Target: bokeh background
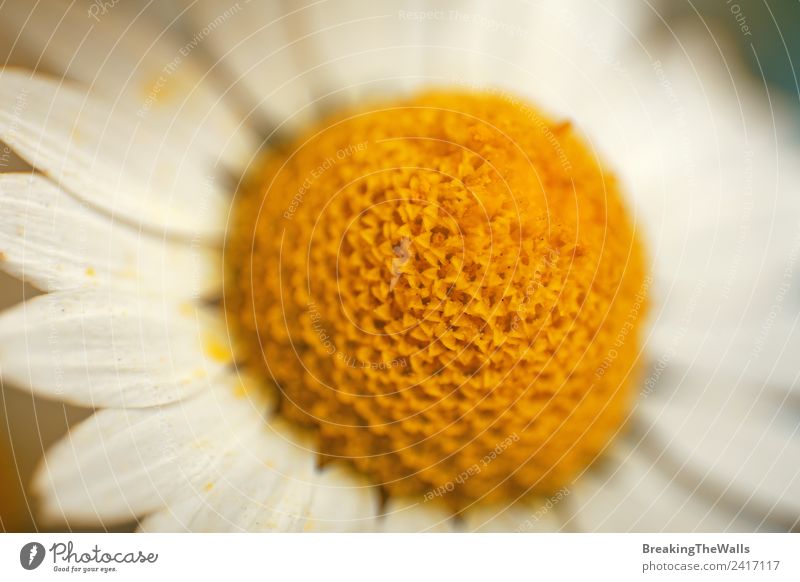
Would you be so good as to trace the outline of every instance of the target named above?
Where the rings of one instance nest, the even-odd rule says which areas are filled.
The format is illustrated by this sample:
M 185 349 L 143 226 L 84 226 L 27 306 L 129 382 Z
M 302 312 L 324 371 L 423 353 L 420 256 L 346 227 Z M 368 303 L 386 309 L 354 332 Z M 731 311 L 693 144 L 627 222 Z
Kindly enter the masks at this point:
M 728 58 L 746 66 L 734 67 L 735 74 L 764 78 L 771 88 L 786 95 L 795 108 L 795 122 L 800 121 L 798 99 L 796 63 L 800 63 L 800 2 L 796 0 L 697 0 L 690 2 L 674 0 L 659 4 L 657 11 L 669 25 L 678 26 L 682 20 L 702 18 L 719 41 L 729 48 Z M 0 531 L 33 531 L 42 529 L 36 520 L 34 500 L 28 499 L 25 489 L 44 450 L 63 434 L 70 425 L 88 416 L 89 411 L 34 397 L 7 384 L 0 385 Z M 4 15 L 11 11 L 27 10 L 39 3 L 25 1 L 0 2 L 0 61 L 6 66 L 20 66 L 47 71 L 39 62 L 38 55 L 25 53 L 17 42 L 20 31 Z M 0 272 L 0 310 L 37 294 L 36 290 Z M 0 143 L 3 153 L 2 172 L 23 170 L 27 167 Z M 159 8 L 150 10 L 154 15 L 167 14 L 175 8 L 170 2 L 162 2 Z M 749 33 L 746 37 L 741 33 L 742 22 L 736 18 L 740 12 L 745 15 Z M 150 4 L 139 0 L 133 0 L 144 5 Z

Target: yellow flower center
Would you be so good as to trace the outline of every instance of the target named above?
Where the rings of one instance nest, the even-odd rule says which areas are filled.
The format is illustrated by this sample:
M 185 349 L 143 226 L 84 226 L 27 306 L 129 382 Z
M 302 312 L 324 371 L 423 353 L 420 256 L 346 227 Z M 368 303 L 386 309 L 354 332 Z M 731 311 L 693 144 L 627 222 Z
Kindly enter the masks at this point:
M 642 250 L 615 181 L 566 122 L 554 122 L 515 98 L 486 94 L 435 92 L 330 119 L 299 137 L 285 152 L 269 155 L 239 194 L 226 259 L 231 275 L 225 292 L 228 315 L 242 342 L 237 354 L 280 391 L 280 413 L 314 432 L 322 459 L 346 459 L 391 495 L 412 494 L 428 500 L 440 497 L 457 509 L 479 500 L 513 499 L 528 492 L 547 492 L 563 486 L 593 460 L 620 429 L 629 409 L 647 284 Z

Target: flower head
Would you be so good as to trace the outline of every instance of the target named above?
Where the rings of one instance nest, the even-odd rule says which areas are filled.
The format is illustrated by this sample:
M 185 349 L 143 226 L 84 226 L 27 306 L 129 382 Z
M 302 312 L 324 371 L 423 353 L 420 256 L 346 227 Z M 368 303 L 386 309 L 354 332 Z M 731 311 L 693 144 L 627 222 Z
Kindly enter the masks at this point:
M 232 275 L 225 294 L 230 318 L 241 331 L 246 356 L 280 389 L 282 414 L 315 431 L 320 454 L 327 459 L 347 459 L 391 494 L 424 495 L 468 472 L 469 476 L 445 498 L 453 506 L 515 498 L 531 491 L 553 492 L 591 462 L 616 434 L 629 409 L 639 347 L 641 291 L 645 275 L 641 248 L 616 183 L 567 122 L 552 121 L 514 97 L 443 91 L 352 112 L 320 124 L 298 138 L 284 153 L 269 154 L 262 169 L 240 195 L 226 257 Z

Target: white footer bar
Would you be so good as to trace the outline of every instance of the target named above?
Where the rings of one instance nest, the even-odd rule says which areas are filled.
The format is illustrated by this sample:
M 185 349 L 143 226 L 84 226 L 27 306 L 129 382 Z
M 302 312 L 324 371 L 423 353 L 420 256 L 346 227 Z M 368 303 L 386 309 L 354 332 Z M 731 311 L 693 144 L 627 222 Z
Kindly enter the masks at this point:
M 0 580 L 137 580 L 186 579 L 209 580 L 218 575 L 223 580 L 324 580 L 424 582 L 430 580 L 482 581 L 589 580 L 800 580 L 800 536 L 789 534 L 314 534 L 0 534 Z

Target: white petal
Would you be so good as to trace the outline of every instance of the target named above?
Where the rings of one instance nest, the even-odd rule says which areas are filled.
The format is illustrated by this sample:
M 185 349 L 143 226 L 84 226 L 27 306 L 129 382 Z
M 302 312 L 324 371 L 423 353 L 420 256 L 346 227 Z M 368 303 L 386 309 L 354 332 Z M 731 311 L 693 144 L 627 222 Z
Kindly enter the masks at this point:
M 251 2 L 239 10 L 229 10 L 224 13 L 224 25 L 215 27 L 212 35 L 205 35 L 204 43 L 219 60 L 214 65 L 227 68 L 249 93 L 254 106 L 259 107 L 265 112 L 269 122 L 274 124 L 281 130 L 297 128 L 313 117 L 312 92 L 307 81 L 303 76 L 306 68 L 301 61 L 296 42 L 302 33 L 296 7 L 285 8 L 278 2 Z M 221 17 L 219 4 L 213 0 L 200 0 L 193 3 L 188 12 L 192 25 L 190 34 L 199 35 Z
M 155 409 L 109 409 L 100 411 L 76 427 L 49 451 L 34 480 L 34 492 L 41 498 L 43 515 L 50 520 L 65 520 L 72 524 L 108 524 L 124 522 L 158 509 L 173 501 L 176 492 L 188 487 L 199 490 L 206 482 L 222 456 L 236 453 L 244 438 L 263 422 L 264 400 L 255 395 L 243 398 L 226 386 L 216 390 L 209 390 L 195 397 Z
M 395 533 L 450 532 L 454 531 L 454 521 L 452 513 L 440 504 L 424 502 L 421 498 L 401 498 L 389 497 L 379 523 L 381 531 Z
M 47 174 L 63 187 L 82 199 L 121 220 L 156 230 L 201 239 L 218 238 L 223 231 L 230 201 L 212 168 L 193 158 L 138 122 L 134 111 L 99 100 L 71 85 L 7 69 L 0 72 L 0 137 L 32 165 Z
M 291 436 L 273 432 L 271 427 L 265 425 L 264 430 L 259 433 L 245 450 L 241 450 L 228 469 L 217 473 L 216 479 L 209 482 L 212 486 L 205 495 L 196 496 L 195 511 L 181 519 L 189 531 L 299 531 L 303 526 L 305 515 L 310 504 L 312 492 L 309 481 L 314 469 L 314 454 L 291 442 Z
M 166 507 L 149 514 L 139 522 L 137 532 L 144 533 L 178 533 L 189 532 L 186 523 L 188 517 L 196 511 L 200 504 L 199 497 L 194 497 L 184 498 L 170 502 Z
M 422 28 L 423 41 L 428 48 L 422 69 L 428 77 L 428 83 L 447 84 L 454 82 L 482 89 L 506 91 L 533 99 L 538 106 L 559 115 L 576 116 L 578 120 L 584 119 L 587 112 L 610 108 L 603 101 L 607 86 L 625 81 L 620 60 L 625 53 L 638 50 L 633 44 L 645 21 L 646 12 L 635 4 L 617 2 L 613 5 L 561 0 L 546 0 L 533 3 L 521 1 L 504 3 L 466 2 L 455 1 L 438 3 L 434 9 L 422 10 L 418 26 Z
M 257 444 L 263 451 L 253 451 L 251 446 L 237 451 L 237 455 L 210 476 L 205 487 L 191 493 L 185 491 L 178 504 L 170 504 L 168 508 L 143 521 L 141 527 L 144 531 L 156 531 L 170 522 L 180 525 L 183 530 L 196 532 L 267 531 L 301 531 L 312 495 L 309 479 L 313 469 L 313 453 L 300 450 L 286 440 L 269 438 L 260 433 L 250 445 Z M 261 460 L 261 455 L 268 455 L 272 460 L 267 463 Z M 173 516 L 168 520 L 161 516 L 166 510 Z M 265 423 L 263 433 L 269 431 Z
M 702 492 L 686 486 L 670 472 L 673 468 L 646 449 L 634 448 L 616 441 L 612 453 L 606 462 L 609 466 L 605 472 L 595 470 L 588 472 L 572 486 L 568 505 L 572 514 L 565 527 L 593 532 L 684 532 L 757 531 L 760 526 L 740 515 L 737 508 L 733 509 L 714 496 L 706 497 Z
M 378 495 L 374 486 L 365 478 L 342 466 L 329 466 L 316 473 L 313 480 L 314 492 L 304 531 L 325 532 L 362 532 L 371 531 L 377 526 Z
M 630 63 L 646 56 L 641 41 L 653 19 L 653 10 L 645 4 L 616 0 L 609 2 L 585 2 L 581 0 L 546 0 L 535 5 L 536 11 L 530 18 L 520 21 L 513 20 L 507 24 L 523 31 L 517 39 L 512 35 L 504 42 L 509 61 L 529 72 L 526 82 L 529 88 L 525 92 L 531 94 L 536 102 L 547 109 L 575 119 L 580 130 L 589 130 L 588 122 L 613 120 L 615 124 L 629 112 L 620 107 L 619 94 L 629 95 L 637 93 L 637 86 L 631 79 L 635 74 Z M 511 69 L 507 66 L 501 71 L 495 71 L 493 79 L 506 87 L 510 81 L 503 82 L 500 75 L 511 76 Z M 524 43 L 525 50 L 514 50 L 514 44 Z
M 231 356 L 220 323 L 188 305 L 181 306 L 153 296 L 131 296 L 112 291 L 62 292 L 43 295 L 21 304 L 0 315 L 0 374 L 19 385 L 29 387 L 38 394 L 88 406 L 149 406 L 179 399 L 204 387 L 227 366 Z
M 763 148 L 748 150 L 739 139 L 739 151 L 724 150 L 730 169 L 701 173 L 695 180 L 697 186 L 684 218 L 663 213 L 655 263 L 656 277 L 652 288 L 656 310 L 652 317 L 657 324 L 647 344 L 655 360 L 664 358 L 687 367 L 701 366 L 709 370 L 721 369 L 732 376 L 744 375 L 752 382 L 771 383 L 788 388 L 796 383 L 797 368 L 792 357 L 800 343 L 800 328 L 797 317 L 800 301 L 791 291 L 797 283 L 800 236 L 796 218 L 800 213 L 800 205 L 791 190 L 800 177 L 797 168 L 781 165 L 779 172 L 774 166 L 780 158 Z M 800 149 L 781 146 L 785 154 L 800 157 Z M 758 184 L 758 195 L 751 189 L 753 184 Z M 659 232 L 649 227 L 646 232 Z
M 248 480 L 254 478 L 258 487 L 252 491 L 244 483 L 234 484 L 231 480 L 241 474 L 220 470 L 216 477 L 211 478 L 202 491 L 188 492 L 167 507 L 150 515 L 140 523 L 139 530 L 148 532 L 219 531 L 257 531 L 358 532 L 373 531 L 376 526 L 376 496 L 367 483 L 359 483 L 348 474 L 334 485 L 331 481 L 339 481 L 339 476 L 322 473 L 308 477 L 305 471 L 297 471 L 311 480 L 284 487 L 275 477 L 273 464 L 266 466 L 251 460 L 252 473 L 244 472 Z M 279 479 L 291 479 L 288 474 Z M 231 515 L 222 512 L 232 511 Z
M 0 174 L 0 247 L 0 268 L 46 291 L 108 287 L 187 298 L 199 296 L 220 287 L 220 271 L 217 254 L 209 249 L 171 242 L 147 233 L 139 232 L 124 224 L 119 224 L 89 208 L 39 174 Z
M 425 67 L 433 51 L 426 45 L 425 24 L 413 17 L 417 10 L 424 10 L 425 2 L 410 2 L 396 3 L 380 0 L 365 4 L 356 0 L 346 0 L 335 3 L 312 3 L 296 15 L 297 25 L 304 37 L 292 48 L 297 55 L 305 59 L 302 65 L 303 78 L 322 105 L 349 103 L 416 88 L 425 83 Z
M 148 531 L 369 531 L 374 528 L 377 496 L 369 484 L 344 470 L 332 467 L 320 472 L 314 468 L 315 453 L 291 441 L 295 437 L 277 421 L 266 427 L 228 463 L 220 468 L 202 491 L 194 492 L 143 521 L 140 529 Z
M 175 26 L 165 32 L 157 22 L 151 22 L 155 8 L 120 2 L 110 10 L 101 3 L 88 5 L 57 1 L 34 5 L 24 1 L 12 0 L 4 3 L 0 11 L 0 24 L 5 32 L 16 37 L 15 47 L 38 61 L 38 65 L 81 82 L 107 98 L 108 103 L 122 103 L 136 111 L 139 122 L 154 129 L 180 149 L 204 154 L 207 160 L 223 159 L 226 165 L 236 167 L 245 162 L 255 149 L 248 131 L 241 124 L 196 61 L 196 49 L 204 38 L 181 44 Z
M 793 383 L 796 371 L 789 358 L 776 358 L 774 350 L 791 352 L 799 337 L 794 320 L 800 301 L 786 290 L 797 282 L 800 239 L 797 220 L 800 202 L 793 192 L 800 176 L 796 161 L 800 154 L 789 120 L 794 115 L 762 94 L 762 89 L 725 57 L 727 49 L 701 25 L 675 28 L 676 41 L 658 46 L 652 56 L 659 60 L 637 70 L 635 81 L 639 102 L 629 94 L 618 103 L 621 123 L 628 145 L 625 150 L 622 138 L 612 141 L 610 151 L 625 176 L 654 268 L 654 281 L 650 288 L 653 299 L 655 328 L 648 346 L 657 359 L 665 356 L 684 365 L 726 370 L 787 385 Z M 596 133 L 601 141 L 613 132 L 599 123 Z
M 648 11 L 617 1 L 612 7 L 581 3 L 545 2 L 511 2 L 500 5 L 446 0 L 433 5 L 420 1 L 392 2 L 383 0 L 367 3 L 347 0 L 339 2 L 303 2 L 283 8 L 277 4 L 251 5 L 233 16 L 208 43 L 220 60 L 233 69 L 266 113 L 290 126 L 336 102 L 443 84 L 463 84 L 486 88 L 498 87 L 537 97 L 541 103 L 558 111 L 573 111 L 581 100 L 591 101 L 611 72 L 619 79 L 617 56 L 634 44 Z M 198 4 L 192 19 L 198 29 L 219 14 L 219 8 L 210 0 Z
M 676 43 L 665 43 L 654 53 L 649 75 L 635 78 L 644 109 L 627 99 L 618 106 L 629 119 L 631 142 L 640 153 L 618 163 L 632 180 L 632 193 L 654 263 L 652 331 L 646 345 L 653 365 L 644 388 L 646 400 L 641 406 L 640 425 L 654 460 L 662 455 L 675 479 L 690 492 L 696 488 L 720 510 L 742 515 L 757 522 L 766 515 L 765 527 L 790 529 L 798 516 L 797 431 L 797 409 L 789 409 L 798 392 L 797 350 L 800 345 L 799 300 L 791 291 L 797 282 L 800 241 L 797 219 L 800 203 L 794 194 L 800 174 L 795 161 L 800 157 L 789 112 L 726 59 L 729 52 L 700 24 L 674 30 Z
M 787 394 L 781 398 L 763 383 L 755 384 L 716 372 L 704 373 L 697 369 L 675 382 L 673 393 L 660 389 L 640 402 L 635 413 L 649 449 L 664 460 L 681 479 L 715 496 L 722 503 L 746 514 L 764 516 L 779 527 L 791 528 L 800 515 L 800 428 L 797 421 L 797 412 Z

